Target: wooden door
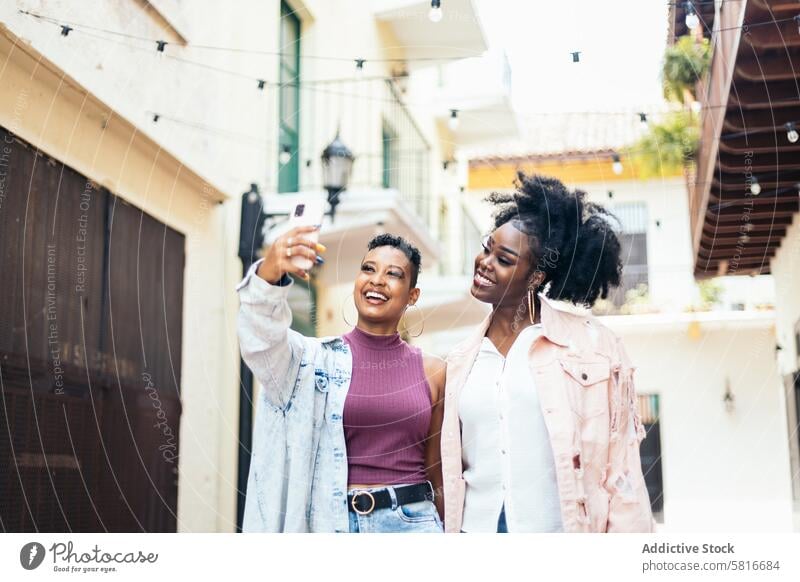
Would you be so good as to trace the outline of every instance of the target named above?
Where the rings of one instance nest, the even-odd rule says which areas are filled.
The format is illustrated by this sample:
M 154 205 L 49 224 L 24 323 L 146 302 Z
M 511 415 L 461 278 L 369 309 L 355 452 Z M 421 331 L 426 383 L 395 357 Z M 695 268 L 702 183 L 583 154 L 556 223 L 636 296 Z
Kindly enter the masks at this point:
M 178 435 L 180 418 L 180 383 L 184 237 L 0 127 L 0 419 L 0 528 L 7 532 L 36 531 L 176 531 Z

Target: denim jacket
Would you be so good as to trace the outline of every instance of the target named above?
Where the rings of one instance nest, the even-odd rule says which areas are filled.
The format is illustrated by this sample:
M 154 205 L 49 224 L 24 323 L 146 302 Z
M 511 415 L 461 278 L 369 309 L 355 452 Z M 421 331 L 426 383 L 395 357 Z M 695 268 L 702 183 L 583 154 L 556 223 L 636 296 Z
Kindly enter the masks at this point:
M 554 456 L 564 532 L 653 532 L 655 524 L 651 513 L 650 502 L 640 463 L 639 445 L 645 437 L 645 431 L 638 414 L 632 366 L 619 339 L 592 316 L 569 313 L 558 309 L 540 294 L 543 333 L 528 352 L 529 368 L 534 379 Z M 441 445 L 446 532 L 460 532 L 466 484 L 463 478 L 460 423 L 458 415 L 459 398 L 491 319 L 491 314 L 447 357 L 447 375 Z
M 240 299 L 238 333 L 242 357 L 262 387 L 257 407 L 243 523 L 244 532 L 348 532 L 347 483 L 348 470 L 343 422 L 343 408 L 351 377 L 352 359 L 350 349 L 341 337 L 309 338 L 289 328 L 292 316 L 287 300 L 288 290 L 294 282 L 286 275 L 278 285 L 272 285 L 255 274 L 260 261 L 253 265 L 237 288 Z

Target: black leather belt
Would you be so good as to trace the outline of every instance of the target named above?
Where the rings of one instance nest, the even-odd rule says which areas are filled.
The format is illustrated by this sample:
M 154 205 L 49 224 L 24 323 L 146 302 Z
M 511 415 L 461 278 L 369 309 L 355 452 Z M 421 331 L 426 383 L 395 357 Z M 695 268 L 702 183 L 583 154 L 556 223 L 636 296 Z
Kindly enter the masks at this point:
M 376 490 L 354 490 L 348 494 L 348 510 L 366 516 L 375 510 L 392 507 L 392 499 L 388 487 Z M 393 487 L 398 506 L 426 500 L 434 501 L 434 492 L 430 482 L 397 487 Z

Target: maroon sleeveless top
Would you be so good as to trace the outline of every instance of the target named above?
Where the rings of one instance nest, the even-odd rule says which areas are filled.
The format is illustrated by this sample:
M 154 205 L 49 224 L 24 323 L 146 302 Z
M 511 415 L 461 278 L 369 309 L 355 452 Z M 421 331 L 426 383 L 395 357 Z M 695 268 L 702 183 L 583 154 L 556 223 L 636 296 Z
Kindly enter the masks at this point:
M 353 365 L 350 385 L 344 405 L 343 420 L 348 462 L 348 484 L 386 484 L 417 483 L 426 481 L 424 446 L 430 427 L 432 402 L 429 385 L 424 373 L 421 350 L 404 342 L 397 333 L 390 335 L 374 335 L 356 328 L 343 336 L 351 350 Z

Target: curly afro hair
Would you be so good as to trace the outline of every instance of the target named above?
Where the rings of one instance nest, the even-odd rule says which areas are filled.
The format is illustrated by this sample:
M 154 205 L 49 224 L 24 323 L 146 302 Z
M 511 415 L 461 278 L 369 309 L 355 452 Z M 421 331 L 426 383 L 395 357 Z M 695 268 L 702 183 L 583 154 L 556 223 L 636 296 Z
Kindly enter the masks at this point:
M 559 179 L 519 172 L 517 176 L 516 189 L 512 194 L 494 192 L 485 199 L 496 206 L 494 224 L 496 229 L 510 221 L 519 230 L 528 235 L 533 262 L 529 275 L 537 270 L 546 275 L 543 284 L 545 294 L 552 299 L 569 301 L 575 304 L 590 307 L 599 297 L 606 298 L 611 288 L 620 285 L 622 267 L 620 243 L 611 221 L 619 221 L 601 205 L 586 201 L 586 193 L 580 190 L 570 191 Z
M 418 248 L 410 242 L 398 235 L 385 233 L 374 236 L 368 243 L 368 250 L 372 250 L 378 247 L 385 246 L 390 246 L 403 252 L 410 262 L 412 266 L 412 270 L 410 280 L 410 289 L 416 287 L 418 276 L 421 271 L 421 254 Z

